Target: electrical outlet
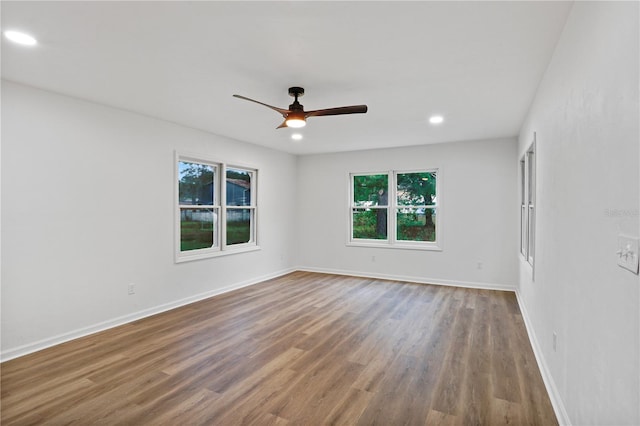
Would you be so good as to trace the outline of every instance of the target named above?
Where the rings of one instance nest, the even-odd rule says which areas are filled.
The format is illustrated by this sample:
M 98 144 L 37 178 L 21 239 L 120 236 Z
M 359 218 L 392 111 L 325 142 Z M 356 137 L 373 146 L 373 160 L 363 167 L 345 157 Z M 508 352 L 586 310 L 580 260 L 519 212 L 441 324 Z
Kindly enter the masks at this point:
M 483 262 L 477 262 L 477 268 L 478 270 L 482 270 L 483 268 Z
M 553 332 L 553 349 L 555 353 L 557 350 L 557 333 L 555 332 Z
M 134 283 L 130 283 L 128 286 L 128 294 L 131 295 L 135 294 L 135 285 Z
M 639 263 L 638 258 L 639 244 L 639 240 L 640 239 L 623 235 L 618 235 L 618 249 L 616 252 L 618 265 L 638 275 L 638 267 Z
M 371 261 L 375 263 L 376 261 L 376 257 L 375 256 L 371 256 Z

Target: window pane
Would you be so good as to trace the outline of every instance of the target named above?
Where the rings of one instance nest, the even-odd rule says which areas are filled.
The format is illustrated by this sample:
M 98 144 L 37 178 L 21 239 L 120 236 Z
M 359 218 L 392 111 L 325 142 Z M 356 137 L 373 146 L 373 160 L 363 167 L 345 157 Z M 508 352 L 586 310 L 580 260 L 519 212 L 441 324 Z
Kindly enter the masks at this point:
M 358 206 L 375 206 L 379 205 L 384 206 L 388 205 L 388 175 L 384 174 L 379 175 L 362 175 L 353 177 L 353 205 Z
M 367 209 L 357 208 L 352 210 L 352 218 L 353 230 L 352 239 L 387 239 L 387 208 L 371 209 Z
M 525 205 L 521 205 L 521 253 L 526 256 L 527 256 L 527 231 L 528 227 L 527 224 L 526 209 Z
M 436 224 L 436 213 L 435 209 L 427 208 L 402 208 L 397 211 L 397 240 L 410 241 L 419 241 L 434 242 L 436 235 L 435 222 Z
M 534 222 L 535 216 L 535 207 L 530 205 L 528 213 L 528 237 L 527 235 L 528 248 L 527 252 L 529 261 L 532 262 L 534 255 L 534 245 L 535 239 L 534 228 L 535 220 Z
M 436 172 L 419 172 L 417 173 L 397 173 L 397 201 L 398 205 L 412 205 L 416 206 L 425 205 L 436 205 Z
M 182 205 L 214 205 L 214 184 L 215 168 L 214 166 L 190 162 L 179 161 L 178 165 L 179 177 L 179 203 Z
M 226 174 L 226 202 L 227 206 L 251 206 L 251 186 L 252 172 L 238 169 L 227 169 Z
M 528 162 L 527 166 L 528 170 L 528 191 L 527 191 L 529 203 L 533 202 L 535 193 L 535 167 L 534 163 L 535 159 L 533 150 L 527 153 Z
M 227 245 L 246 243 L 252 241 L 251 229 L 252 211 L 254 209 L 227 209 Z
M 520 186 L 521 204 L 525 203 L 525 173 L 525 164 L 524 160 L 520 160 Z
M 181 251 L 187 251 L 213 247 L 216 240 L 214 236 L 217 226 L 217 212 L 212 209 L 180 209 L 180 237 Z

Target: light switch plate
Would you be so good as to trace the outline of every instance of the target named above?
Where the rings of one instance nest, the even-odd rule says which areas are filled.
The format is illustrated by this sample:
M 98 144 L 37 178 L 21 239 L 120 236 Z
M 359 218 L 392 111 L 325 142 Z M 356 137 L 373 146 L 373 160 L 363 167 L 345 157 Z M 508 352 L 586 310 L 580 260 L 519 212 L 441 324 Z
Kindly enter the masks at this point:
M 618 247 L 616 252 L 618 265 L 638 275 L 639 267 L 638 253 L 639 249 L 639 239 L 620 234 L 618 238 Z

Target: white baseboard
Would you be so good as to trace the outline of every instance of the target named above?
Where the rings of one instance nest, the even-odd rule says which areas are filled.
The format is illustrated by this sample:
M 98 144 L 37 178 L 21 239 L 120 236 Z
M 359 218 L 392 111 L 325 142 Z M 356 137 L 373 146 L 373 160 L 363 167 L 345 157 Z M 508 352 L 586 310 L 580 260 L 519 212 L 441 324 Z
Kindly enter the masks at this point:
M 170 310 L 234 290 L 253 285 L 258 283 L 294 272 L 297 268 L 290 268 L 273 273 L 257 277 L 207 292 L 202 293 L 147 309 L 78 329 L 4 351 L 0 355 L 0 362 L 4 362 L 22 356 L 72 340 L 102 331 Z
M 557 387 L 548 367 L 529 317 L 525 304 L 521 297 L 520 292 L 516 289 L 516 296 L 529 338 L 540 372 L 559 424 L 562 426 L 571 426 L 571 422 Z
M 409 276 L 381 274 L 379 273 L 353 271 L 322 268 L 313 267 L 299 266 L 297 270 L 302 271 L 323 273 L 350 276 L 408 282 L 423 284 L 430 284 L 448 286 L 470 288 L 493 290 L 508 291 L 515 292 L 516 287 L 512 285 L 499 284 L 493 283 L 485 283 L 449 280 Z

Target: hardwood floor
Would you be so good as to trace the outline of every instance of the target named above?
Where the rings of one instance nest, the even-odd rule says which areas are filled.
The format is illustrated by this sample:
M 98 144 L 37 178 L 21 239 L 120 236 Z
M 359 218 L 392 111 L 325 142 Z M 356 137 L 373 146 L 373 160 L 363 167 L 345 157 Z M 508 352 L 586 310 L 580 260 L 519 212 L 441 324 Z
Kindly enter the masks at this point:
M 514 293 L 446 287 L 300 272 L 222 295 L 1 364 L 1 419 L 3 425 L 49 424 L 188 425 L 322 425 L 326 424 L 355 425 L 552 425 L 557 423 L 531 348 Z

